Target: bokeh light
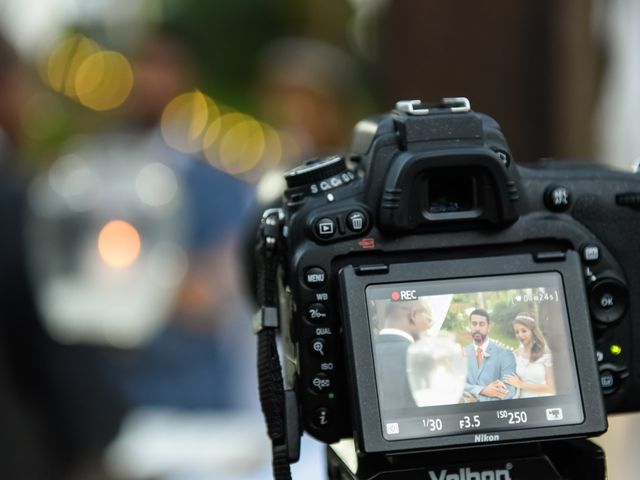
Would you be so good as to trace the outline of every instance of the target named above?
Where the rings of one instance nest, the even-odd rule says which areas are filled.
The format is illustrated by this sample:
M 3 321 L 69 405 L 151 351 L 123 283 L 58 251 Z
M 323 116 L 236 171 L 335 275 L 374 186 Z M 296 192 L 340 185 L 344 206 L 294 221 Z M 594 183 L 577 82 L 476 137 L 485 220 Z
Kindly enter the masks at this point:
M 182 94 L 173 99 L 165 108 L 161 120 L 161 129 L 164 140 L 168 145 L 177 150 L 186 153 L 195 153 L 202 150 L 203 138 L 207 125 L 216 120 L 219 115 L 219 109 L 215 101 L 198 90 Z
M 122 269 L 128 267 L 138 258 L 141 248 L 141 242 L 140 237 L 136 229 L 130 224 L 121 220 L 114 220 L 107 223 L 100 232 L 98 238 L 98 249 L 100 256 L 104 263 L 110 267 L 117 269 Z
M 238 124 L 251 119 L 248 115 L 234 111 L 228 111 L 216 118 L 208 125 L 203 138 L 202 146 L 206 157 L 210 164 L 219 168 L 223 168 L 220 160 L 219 149 L 221 140 L 229 130 Z
M 110 110 L 119 106 L 125 101 L 131 91 L 133 84 L 133 75 L 131 67 L 127 59 L 120 53 L 113 51 L 100 51 L 92 54 L 85 59 L 79 67 L 75 79 L 76 97 L 85 106 L 98 111 Z
M 136 177 L 136 192 L 140 200 L 145 204 L 154 207 L 159 207 L 169 204 L 175 197 L 178 190 L 178 181 L 173 171 L 165 165 L 156 162 L 145 165 Z
M 238 174 L 247 172 L 257 166 L 265 151 L 265 135 L 260 123 L 253 119 L 248 119 L 235 125 L 227 131 L 221 139 L 219 151 L 220 155 L 220 162 L 226 172 L 233 174 Z
M 72 98 L 76 98 L 76 75 L 83 62 L 93 54 L 100 50 L 96 42 L 83 35 L 77 34 L 65 37 L 58 42 L 53 48 L 41 68 L 41 75 L 44 81 L 56 91 Z

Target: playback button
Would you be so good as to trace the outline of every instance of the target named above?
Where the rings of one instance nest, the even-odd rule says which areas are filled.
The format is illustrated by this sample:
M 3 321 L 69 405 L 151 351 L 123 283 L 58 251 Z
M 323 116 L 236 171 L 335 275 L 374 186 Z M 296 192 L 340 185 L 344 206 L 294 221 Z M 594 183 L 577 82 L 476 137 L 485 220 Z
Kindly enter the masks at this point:
M 316 221 L 314 226 L 315 234 L 319 239 L 324 240 L 330 239 L 336 232 L 337 228 L 336 223 L 332 218 L 325 217 Z

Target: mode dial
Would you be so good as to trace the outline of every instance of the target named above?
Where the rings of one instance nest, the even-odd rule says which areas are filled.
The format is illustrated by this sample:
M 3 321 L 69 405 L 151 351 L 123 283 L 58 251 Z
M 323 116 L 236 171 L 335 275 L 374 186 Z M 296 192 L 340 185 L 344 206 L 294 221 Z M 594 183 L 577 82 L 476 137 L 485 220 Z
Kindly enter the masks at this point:
M 344 157 L 334 156 L 312 159 L 286 173 L 285 178 L 288 189 L 303 189 L 312 194 L 323 192 L 339 187 L 355 179 L 355 175 L 351 171 L 347 169 Z

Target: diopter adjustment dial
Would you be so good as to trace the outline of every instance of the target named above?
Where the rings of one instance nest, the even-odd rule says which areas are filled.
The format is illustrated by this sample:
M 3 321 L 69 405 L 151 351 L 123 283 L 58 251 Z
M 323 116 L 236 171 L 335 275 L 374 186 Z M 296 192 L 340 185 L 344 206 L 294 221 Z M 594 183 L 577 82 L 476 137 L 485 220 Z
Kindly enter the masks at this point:
M 345 160 L 342 156 L 332 156 L 312 159 L 286 173 L 285 178 L 289 190 L 303 190 L 307 193 L 313 194 L 325 192 L 349 183 L 355 179 L 355 174 L 351 171 L 347 169 Z

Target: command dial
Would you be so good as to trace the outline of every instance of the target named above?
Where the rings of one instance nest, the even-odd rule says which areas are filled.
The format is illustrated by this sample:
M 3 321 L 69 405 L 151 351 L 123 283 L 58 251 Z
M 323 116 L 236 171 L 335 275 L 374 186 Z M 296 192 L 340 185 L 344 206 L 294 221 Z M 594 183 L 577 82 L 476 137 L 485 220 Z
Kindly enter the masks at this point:
M 307 193 L 316 194 L 316 193 L 325 192 L 351 182 L 355 177 L 354 173 L 347 169 L 344 158 L 339 156 L 326 157 L 313 159 L 291 170 L 285 174 L 288 189 L 303 190 Z

